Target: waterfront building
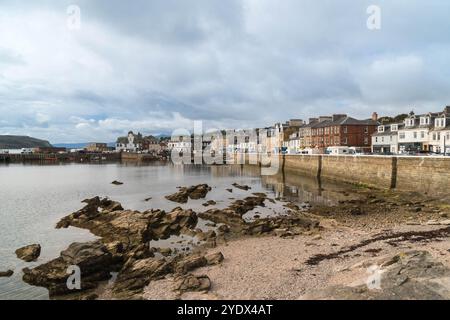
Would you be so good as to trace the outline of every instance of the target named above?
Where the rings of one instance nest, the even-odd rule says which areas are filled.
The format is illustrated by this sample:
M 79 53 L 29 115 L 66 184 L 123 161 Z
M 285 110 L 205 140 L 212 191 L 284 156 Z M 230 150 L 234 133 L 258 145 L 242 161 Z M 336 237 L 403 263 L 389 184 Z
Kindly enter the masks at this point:
M 311 134 L 310 138 L 311 148 L 316 148 L 325 151 L 325 149 L 329 147 L 340 146 L 352 147 L 365 152 L 371 152 L 371 135 L 375 132 L 378 125 L 377 119 L 378 115 L 373 112 L 372 119 L 360 120 L 348 116 L 344 114 L 335 114 L 330 117 L 319 117 L 317 122 L 313 123 L 310 128 Z
M 109 149 L 106 143 L 90 143 L 85 147 L 86 151 L 91 152 L 105 152 L 109 151 Z
M 372 136 L 372 153 L 377 154 L 397 154 L 399 151 L 399 146 L 398 135 L 399 129 L 402 129 L 404 125 L 403 123 L 393 123 L 391 124 L 383 124 L 378 126 L 377 131 Z
M 141 150 L 141 145 L 143 137 L 142 137 L 141 133 L 135 134 L 131 130 L 126 137 L 120 137 L 117 139 L 116 146 L 116 151 L 133 152 L 137 152 Z
M 446 154 L 446 155 L 450 154 L 450 106 L 447 106 L 434 120 L 434 126 L 430 129 L 429 140 L 430 151 L 437 154 Z
M 430 140 L 430 132 L 434 125 L 434 121 L 438 114 L 439 113 L 433 113 L 431 112 L 426 114 L 416 115 L 412 110 L 404 121 L 404 126 L 400 129 L 398 134 L 399 146 L 399 153 L 416 153 L 424 151 L 426 152 L 431 151 L 429 142 Z

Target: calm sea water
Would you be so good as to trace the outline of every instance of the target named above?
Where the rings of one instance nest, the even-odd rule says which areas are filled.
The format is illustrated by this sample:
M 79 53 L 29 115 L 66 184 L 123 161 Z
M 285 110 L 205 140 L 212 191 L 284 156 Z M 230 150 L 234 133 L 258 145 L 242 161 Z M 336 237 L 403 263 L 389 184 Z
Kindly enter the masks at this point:
M 252 186 L 251 192 L 265 192 L 272 197 L 283 196 L 293 201 L 300 202 L 307 201 L 333 204 L 340 196 L 340 187 L 334 185 L 329 187 L 319 186 L 316 181 L 306 178 L 280 175 L 260 178 L 258 167 L 224 166 L 175 166 L 162 164 L 145 166 L 114 164 L 102 165 L 71 164 L 51 166 L 23 165 L 0 165 L 0 270 L 13 269 L 15 274 L 10 278 L 0 278 L 0 299 L 48 299 L 47 289 L 30 286 L 23 282 L 21 270 L 25 267 L 32 267 L 57 257 L 60 252 L 73 242 L 88 241 L 96 238 L 87 231 L 76 228 L 58 230 L 54 228 L 59 219 L 83 206 L 80 202 L 84 199 L 96 196 L 105 196 L 121 202 L 125 209 L 142 210 L 156 208 L 170 210 L 179 205 L 165 200 L 164 196 L 177 192 L 176 187 L 207 183 L 214 188 L 205 199 L 191 201 L 181 206 L 199 211 L 206 210 L 201 204 L 210 199 L 218 202 L 215 207 L 225 208 L 233 198 L 238 199 L 249 195 L 249 192 L 234 189 L 233 194 L 226 191 L 235 182 Z M 38 260 L 32 263 L 26 263 L 16 258 L 14 252 L 17 248 L 34 243 L 41 243 L 42 253 Z M 277 211 L 273 208 L 261 209 L 256 213 L 263 216 L 270 210 Z M 114 180 L 122 181 L 125 185 L 115 186 L 110 183 Z M 151 196 L 151 201 L 144 201 Z

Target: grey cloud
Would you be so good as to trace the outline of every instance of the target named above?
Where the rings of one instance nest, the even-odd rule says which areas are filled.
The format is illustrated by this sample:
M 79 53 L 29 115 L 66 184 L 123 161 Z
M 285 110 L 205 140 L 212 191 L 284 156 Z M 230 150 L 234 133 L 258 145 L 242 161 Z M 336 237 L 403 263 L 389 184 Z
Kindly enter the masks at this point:
M 366 29 L 367 8 L 374 1 L 255 0 L 229 1 L 207 0 L 132 1 L 81 0 L 75 1 L 82 11 L 82 29 L 73 33 L 65 29 L 66 7 L 73 1 L 34 1 L 26 5 L 7 0 L 0 4 L 0 35 L 15 30 L 14 37 L 4 37 L 0 51 L 0 113 L 4 115 L 0 124 L 0 133 L 27 131 L 55 142 L 73 142 L 97 139 L 113 140 L 118 133 L 128 129 L 145 130 L 149 133 L 169 131 L 177 126 L 187 126 L 194 120 L 204 120 L 206 125 L 223 128 L 267 125 L 290 118 L 307 118 L 314 115 L 345 111 L 357 117 L 367 117 L 375 110 L 382 114 L 405 113 L 414 107 L 418 111 L 438 110 L 450 102 L 450 35 L 449 2 L 436 0 L 427 2 L 416 0 L 376 1 L 382 10 L 382 28 L 378 32 Z M 37 31 L 28 25 L 39 26 Z

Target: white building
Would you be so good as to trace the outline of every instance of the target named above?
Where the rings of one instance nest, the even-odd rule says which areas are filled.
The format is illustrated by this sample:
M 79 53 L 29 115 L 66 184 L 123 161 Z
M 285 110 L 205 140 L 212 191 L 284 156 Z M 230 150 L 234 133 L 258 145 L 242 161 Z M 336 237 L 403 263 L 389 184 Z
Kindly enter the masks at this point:
M 395 123 L 393 124 L 386 124 L 378 126 L 377 132 L 372 135 L 372 153 L 379 154 L 396 154 L 399 152 L 399 148 L 398 143 L 399 143 L 398 136 L 399 129 L 403 129 L 404 125 L 403 123 Z
M 430 151 L 429 141 L 430 139 L 430 131 L 434 126 L 434 121 L 438 114 L 439 113 L 429 113 L 421 115 L 417 115 L 412 111 L 404 121 L 404 125 L 399 131 L 398 142 L 399 140 L 399 153 L 415 153 L 423 151 Z
M 130 130 L 127 137 L 121 137 L 117 139 L 115 150 L 119 152 L 121 151 L 130 152 L 136 152 L 142 148 L 141 144 L 140 143 L 141 139 L 141 135 L 140 134 L 136 135 L 131 131 Z
M 296 131 L 298 132 L 295 132 L 289 136 L 289 140 L 284 142 L 283 145 L 287 150 L 287 153 L 292 154 L 296 154 L 300 152 L 301 148 L 301 144 L 300 131 Z
M 430 132 L 430 142 L 429 140 L 430 149 L 433 153 L 442 154 L 450 154 L 450 107 L 446 107 L 444 111 L 435 118 L 434 123 L 434 128 Z

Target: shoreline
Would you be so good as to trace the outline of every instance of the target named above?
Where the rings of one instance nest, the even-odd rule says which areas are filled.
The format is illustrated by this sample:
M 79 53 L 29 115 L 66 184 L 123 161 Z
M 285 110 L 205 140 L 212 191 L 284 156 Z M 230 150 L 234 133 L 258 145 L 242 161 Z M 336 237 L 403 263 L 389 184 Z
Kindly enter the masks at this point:
M 387 255 L 395 255 L 408 250 L 427 250 L 433 252 L 433 258 L 441 258 L 449 268 L 448 257 L 442 259 L 430 245 L 424 246 L 426 242 L 439 243 L 441 247 L 448 244 L 449 234 L 446 225 L 439 226 L 437 221 L 449 222 L 444 216 L 450 213 L 449 208 L 436 199 L 429 199 L 418 195 L 413 202 L 409 193 L 357 188 L 354 193 L 344 195 L 349 200 L 342 200 L 335 206 L 318 205 L 304 209 L 295 204 L 284 201 L 290 212 L 286 216 L 259 218 L 247 223 L 241 218 L 247 212 L 262 205 L 266 201 L 284 203 L 282 199 L 270 199 L 264 194 L 252 194 L 250 189 L 245 200 L 237 200 L 227 208 L 221 210 L 213 208 L 201 213 L 177 208 L 170 212 L 151 210 L 147 212 L 130 211 L 122 208 L 119 202 L 99 198 L 87 199 L 85 208 L 61 220 L 57 227 L 75 226 L 89 230 L 101 239 L 101 243 L 88 243 L 86 253 L 92 254 L 105 265 L 98 268 L 86 262 L 94 277 L 86 290 L 74 296 L 58 284 L 45 282 L 46 272 L 59 272 L 62 285 L 67 276 L 62 272 L 67 264 L 63 258 L 81 252 L 69 247 L 69 253 L 36 268 L 41 271 L 25 270 L 25 279 L 32 284 L 53 288 L 52 299 L 204 299 L 298 299 L 333 285 L 344 285 L 346 280 L 360 278 L 360 282 L 367 270 L 359 270 L 355 273 L 335 275 L 329 272 L 336 269 L 346 270 L 352 264 Z M 169 238 L 177 233 L 203 240 L 192 242 L 191 250 L 176 253 L 161 247 L 143 246 L 147 239 Z M 184 196 L 202 199 L 208 191 L 208 186 L 201 185 L 188 188 L 180 188 L 178 193 L 170 196 L 178 201 L 184 201 Z M 198 219 L 203 219 L 215 227 L 209 231 L 196 229 Z M 118 272 L 117 282 L 107 285 L 111 270 Z M 124 248 L 124 235 L 128 240 L 128 246 Z M 432 230 L 444 230 L 437 235 Z M 422 236 L 421 240 L 413 239 Z

